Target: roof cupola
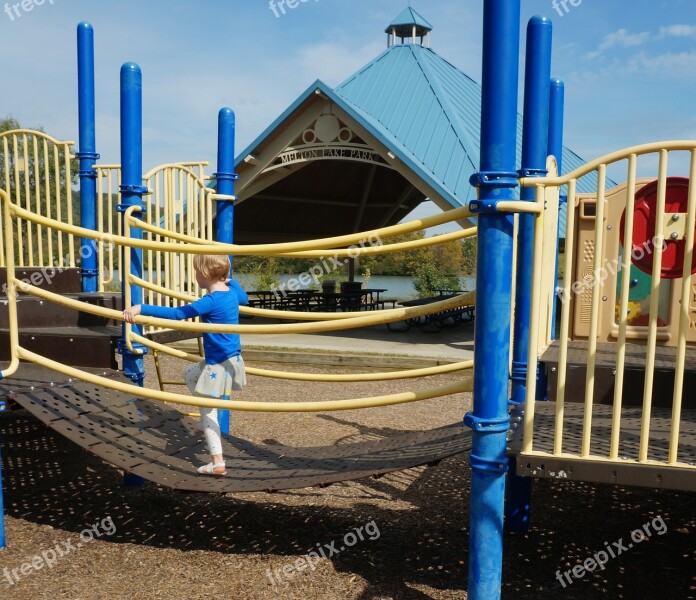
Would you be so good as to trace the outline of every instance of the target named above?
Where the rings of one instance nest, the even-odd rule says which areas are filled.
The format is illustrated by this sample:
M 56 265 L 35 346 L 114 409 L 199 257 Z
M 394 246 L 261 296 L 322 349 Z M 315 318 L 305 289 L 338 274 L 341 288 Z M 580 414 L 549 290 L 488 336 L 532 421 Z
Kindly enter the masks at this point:
M 389 47 L 399 44 L 418 44 L 422 46 L 430 47 L 430 33 L 432 26 L 418 13 L 410 6 L 400 13 L 385 30 L 387 34 L 387 43 Z M 401 42 L 396 42 L 398 37 Z

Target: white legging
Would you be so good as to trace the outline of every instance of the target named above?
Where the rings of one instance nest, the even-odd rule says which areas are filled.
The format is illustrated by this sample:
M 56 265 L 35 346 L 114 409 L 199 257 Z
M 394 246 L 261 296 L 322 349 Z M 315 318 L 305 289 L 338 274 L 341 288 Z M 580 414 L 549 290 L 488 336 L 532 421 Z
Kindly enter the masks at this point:
M 200 427 L 204 434 L 209 453 L 213 456 L 222 454 L 222 447 L 220 427 L 217 418 L 217 409 L 200 407 Z M 184 378 L 187 385 L 195 397 L 208 397 L 195 392 L 196 383 L 201 372 L 199 365 L 193 365 L 185 371 Z
M 208 408 L 200 407 L 200 413 L 201 417 L 200 422 L 200 426 L 204 434 L 209 453 L 213 456 L 222 454 L 222 449 L 221 434 L 217 416 L 217 409 L 213 408 Z

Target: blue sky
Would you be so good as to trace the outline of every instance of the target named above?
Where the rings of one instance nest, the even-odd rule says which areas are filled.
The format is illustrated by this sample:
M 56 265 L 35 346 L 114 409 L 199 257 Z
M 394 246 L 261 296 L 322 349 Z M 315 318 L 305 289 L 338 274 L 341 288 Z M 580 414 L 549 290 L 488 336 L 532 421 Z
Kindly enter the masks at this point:
M 119 162 L 119 70 L 122 63 L 132 60 L 142 66 L 144 81 L 144 171 L 163 162 L 208 159 L 214 172 L 217 114 L 221 106 L 233 107 L 237 116 L 237 152 L 241 151 L 316 78 L 335 86 L 386 48 L 385 26 L 408 4 L 408 0 L 300 0 L 294 9 L 272 11 L 267 0 L 27 0 L 5 4 L 0 0 L 0 47 L 3 59 L 0 116 L 15 116 L 24 126 L 41 127 L 60 139 L 77 140 L 77 117 L 75 28 L 79 21 L 89 21 L 95 29 L 97 109 L 97 148 L 104 162 Z M 666 139 L 696 139 L 696 2 L 689 0 L 569 0 L 554 7 L 551 0 L 522 0 L 522 50 L 527 20 L 537 14 L 552 18 L 554 29 L 553 76 L 563 79 L 566 87 L 565 143 L 586 160 L 637 143 Z M 482 0 L 412 0 L 411 5 L 433 24 L 431 47 L 477 81 L 481 79 Z

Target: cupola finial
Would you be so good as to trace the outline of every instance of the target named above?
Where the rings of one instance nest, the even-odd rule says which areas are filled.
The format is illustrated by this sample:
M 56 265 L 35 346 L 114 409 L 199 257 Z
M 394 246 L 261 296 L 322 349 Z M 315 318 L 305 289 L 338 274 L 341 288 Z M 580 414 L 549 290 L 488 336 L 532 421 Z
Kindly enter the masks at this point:
M 400 13 L 385 30 L 387 34 L 388 48 L 397 44 L 397 38 L 400 38 L 400 44 L 405 44 L 410 43 L 430 47 L 430 32 L 433 26 L 410 6 L 410 0 L 409 1 L 409 6 Z

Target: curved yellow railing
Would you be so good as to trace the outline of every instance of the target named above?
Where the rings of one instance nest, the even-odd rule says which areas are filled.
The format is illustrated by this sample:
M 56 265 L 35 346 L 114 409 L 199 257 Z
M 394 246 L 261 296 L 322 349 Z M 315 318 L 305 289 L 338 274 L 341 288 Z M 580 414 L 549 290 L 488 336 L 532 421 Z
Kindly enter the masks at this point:
M 244 315 L 272 318 L 291 320 L 300 320 L 313 321 L 350 318 L 365 315 L 364 311 L 326 312 L 302 312 L 282 310 L 262 309 L 240 305 L 240 313 Z M 193 302 L 199 297 L 188 294 L 173 291 L 146 281 L 136 276 L 130 275 L 129 282 L 160 294 L 167 295 L 171 297 L 188 303 Z
M 150 389 L 93 374 L 52 360 L 18 346 L 17 351 L 18 357 L 47 367 L 55 371 L 82 381 L 131 395 L 135 398 L 142 398 L 178 404 L 208 408 L 218 408 L 241 411 L 260 412 L 323 412 L 381 407 L 424 400 L 459 393 L 470 392 L 472 388 L 472 378 L 440 386 L 417 391 L 371 397 L 366 397 L 342 400 L 307 402 L 259 402 L 210 399 Z
M 669 151 L 691 151 L 696 150 L 696 140 L 677 140 L 671 141 L 654 142 L 630 147 L 601 156 L 563 175 L 555 177 L 523 177 L 518 180 L 521 187 L 531 187 L 535 185 L 552 186 L 566 185 L 569 181 L 578 179 L 594 171 L 598 170 L 601 165 L 608 165 L 620 161 L 629 159 L 631 155 L 641 156 L 646 154 L 657 153 L 662 150 Z
M 423 306 L 389 309 L 372 314 L 327 322 L 251 325 L 205 324 L 150 317 L 138 316 L 135 321 L 139 324 L 156 326 L 186 331 L 228 333 L 261 333 L 265 334 L 322 332 L 334 330 L 343 330 L 409 319 L 433 313 L 475 304 L 476 292 L 469 292 L 448 299 Z M 42 289 L 20 280 L 15 277 L 13 283 L 19 286 L 22 291 L 80 311 L 112 319 L 121 320 L 123 314 L 119 311 L 97 306 L 69 298 Z
M 389 237 L 426 228 L 460 219 L 470 214 L 467 209 L 462 208 L 443 213 L 446 217 L 439 215 L 358 234 L 300 242 L 292 242 L 277 244 L 267 244 L 245 245 L 216 243 L 212 244 L 193 244 L 184 246 L 180 243 L 162 242 L 135 239 L 118 235 L 108 235 L 78 226 L 65 224 L 33 213 L 13 204 L 10 211 L 15 216 L 79 236 L 136 248 L 197 254 L 260 255 L 302 251 L 308 247 L 324 247 L 328 251 L 335 246 L 347 245 L 357 243 L 371 236 Z M 143 230 L 158 230 L 159 228 L 143 223 Z
M 391 244 L 383 244 L 345 248 L 327 248 L 288 252 L 283 251 L 273 252 L 268 252 L 269 256 L 296 258 L 324 258 L 331 254 L 337 257 L 390 253 L 442 244 L 451 241 L 476 236 L 478 227 L 473 226 L 461 230 L 417 240 L 413 240 Z M 182 242 L 199 246 L 208 242 L 199 238 L 157 227 L 139 220 L 132 220 L 131 225 L 139 227 L 145 231 Z M 525 202 L 521 203 L 527 212 L 537 212 L 542 209 L 531 203 Z M 381 236 L 363 236 L 360 241 L 361 245 L 367 238 L 374 237 L 381 241 Z M 500 204 L 517 204 L 515 201 Z M 515 210 L 514 206 L 506 210 Z M 222 242 L 215 242 L 216 246 Z M 281 246 L 284 244 L 275 244 Z
M 4 242 L 6 255 L 8 258 L 6 266 L 7 284 L 9 333 L 10 351 L 10 364 L 0 372 L 0 379 L 7 377 L 15 373 L 19 365 L 19 358 L 18 354 L 19 340 L 17 313 L 15 281 L 17 281 L 15 274 L 14 255 L 14 245 L 13 226 L 10 208 L 10 200 L 8 195 L 5 190 L 0 189 L 0 202 L 2 203 L 3 225 L 5 232 Z
M 415 369 L 373 373 L 359 373 L 337 374 L 313 373 L 270 370 L 246 366 L 245 371 L 249 374 L 270 378 L 293 380 L 324 382 L 348 382 L 381 381 L 423 377 L 443 374 L 473 369 L 474 360 L 468 360 L 455 363 Z M 133 332 L 132 339 L 137 342 L 156 350 L 178 358 L 197 363 L 202 360 L 201 356 L 188 353 L 154 341 Z

